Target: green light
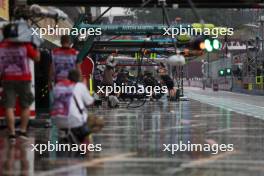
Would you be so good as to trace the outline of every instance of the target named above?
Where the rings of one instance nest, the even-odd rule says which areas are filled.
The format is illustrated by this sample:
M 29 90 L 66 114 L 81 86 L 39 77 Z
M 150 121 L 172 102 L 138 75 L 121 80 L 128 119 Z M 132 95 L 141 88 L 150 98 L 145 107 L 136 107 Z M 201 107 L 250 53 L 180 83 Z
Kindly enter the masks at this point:
M 208 52 L 212 52 L 213 50 L 212 46 L 208 47 L 207 50 Z
M 219 76 L 225 76 L 225 70 L 221 69 L 220 71 L 219 69 Z
M 211 43 L 209 39 L 207 39 L 204 41 L 205 47 L 206 48 L 207 48 L 211 46 Z
M 221 46 L 219 45 L 221 45 L 219 40 L 215 39 L 213 41 L 213 48 L 217 50 L 220 49 Z
M 231 75 L 231 69 L 230 68 L 226 68 L 226 73 L 227 75 Z
M 211 43 L 209 39 L 207 39 L 204 41 L 205 47 L 205 48 L 208 52 L 212 52 L 213 50 L 213 46 L 212 48 Z

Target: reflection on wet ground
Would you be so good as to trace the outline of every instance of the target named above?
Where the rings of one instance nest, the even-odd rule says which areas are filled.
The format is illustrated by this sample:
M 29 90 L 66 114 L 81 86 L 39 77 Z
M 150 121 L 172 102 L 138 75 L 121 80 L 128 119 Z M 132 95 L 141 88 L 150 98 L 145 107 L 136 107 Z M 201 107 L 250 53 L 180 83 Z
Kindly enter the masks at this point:
M 263 135 L 264 129 L 264 121 L 259 119 L 236 113 L 191 100 L 179 103 L 162 101 L 160 102 L 148 102 L 142 107 L 135 109 L 128 109 L 124 108 L 114 109 L 99 108 L 95 112 L 104 117 L 106 124 L 102 132 L 93 136 L 93 143 L 102 144 L 102 152 L 90 152 L 88 155 L 81 157 L 73 153 L 69 153 L 47 152 L 41 155 L 37 152 L 31 152 L 30 143 L 47 143 L 48 140 L 53 141 L 57 140 L 56 132 L 53 128 L 49 129 L 32 129 L 31 138 L 29 144 L 25 144 L 17 142 L 16 146 L 8 146 L 3 132 L 1 130 L 0 147 L 0 168 L 2 175 L 96 175 L 109 175 L 120 176 L 145 175 L 152 176 L 156 175 L 209 176 L 215 175 L 220 176 L 234 175 L 245 176 L 264 175 L 264 151 L 263 147 L 264 139 Z M 207 143 L 216 144 L 234 144 L 234 151 L 230 152 L 220 152 L 215 155 L 205 152 L 196 151 L 190 152 L 177 152 L 172 155 L 170 152 L 163 151 L 164 147 L 163 144 L 176 144 L 182 141 L 184 144 L 188 141 L 197 144 L 203 144 Z
M 24 143 L 18 140 L 14 145 L 9 144 L 4 138 L 1 138 L 1 142 L 0 147 L 1 145 L 0 153 L 1 159 L 0 164 L 1 162 L 0 168 L 2 176 L 3 175 L 21 175 L 25 176 L 29 175 L 33 175 L 34 171 L 33 169 L 34 167 L 34 154 L 30 152 L 30 148 Z M 30 140 L 29 142 L 33 142 L 35 141 Z

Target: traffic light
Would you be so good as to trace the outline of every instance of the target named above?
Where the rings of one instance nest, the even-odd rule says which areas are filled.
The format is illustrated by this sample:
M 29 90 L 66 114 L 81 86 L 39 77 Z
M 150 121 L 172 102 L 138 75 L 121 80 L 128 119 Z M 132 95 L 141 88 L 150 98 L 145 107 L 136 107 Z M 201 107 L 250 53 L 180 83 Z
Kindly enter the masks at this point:
M 226 76 L 231 76 L 232 74 L 232 69 L 230 68 L 224 68 L 226 69 L 221 69 L 218 71 L 218 75 L 221 77 Z
M 217 50 L 221 49 L 221 42 L 217 39 L 205 39 L 204 44 L 204 48 L 205 48 L 207 52 L 212 52 L 213 50 Z
M 187 46 L 188 47 L 191 49 L 196 50 L 206 50 L 207 52 L 211 52 L 215 50 L 220 50 L 222 46 L 220 41 L 217 39 L 212 39 L 207 37 L 209 36 L 201 35 L 199 36 L 198 36 L 192 39 Z M 181 47 L 179 42 L 177 40 L 177 46 L 180 47 Z
M 225 76 L 225 70 L 224 69 L 220 69 L 218 72 L 218 75 L 221 77 Z
M 232 75 L 232 71 L 231 68 L 226 68 L 226 70 L 225 71 L 227 76 L 231 76 Z

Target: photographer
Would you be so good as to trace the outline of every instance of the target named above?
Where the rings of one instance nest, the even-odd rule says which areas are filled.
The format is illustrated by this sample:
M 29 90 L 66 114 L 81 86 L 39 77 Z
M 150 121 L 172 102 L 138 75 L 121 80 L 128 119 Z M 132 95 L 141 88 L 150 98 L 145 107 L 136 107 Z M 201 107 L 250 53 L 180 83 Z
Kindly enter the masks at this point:
M 37 49 L 31 43 L 25 42 L 20 42 L 15 40 L 18 36 L 18 24 L 8 24 L 3 28 L 3 32 L 4 40 L 0 44 L 0 56 L 1 60 L 0 67 L 0 73 L 3 89 L 3 104 L 5 108 L 6 115 L 9 132 L 9 136 L 10 142 L 14 143 L 16 139 L 15 124 L 15 118 L 14 111 L 16 103 L 16 99 L 18 95 L 21 111 L 21 124 L 20 131 L 17 132 L 18 136 L 24 139 L 27 139 L 27 128 L 29 117 L 30 111 L 29 106 L 33 103 L 34 99 L 33 95 L 31 91 L 31 75 L 29 63 L 29 57 L 34 61 L 39 61 L 39 53 Z
M 80 82 L 80 73 L 76 70 L 71 70 L 69 73 L 68 78 L 57 83 L 53 90 L 54 100 L 52 106 L 51 112 L 51 116 L 53 120 L 57 127 L 63 131 L 68 131 L 69 128 L 81 144 L 87 135 L 93 132 L 99 131 L 103 125 L 101 119 L 92 116 L 88 117 L 87 109 L 88 105 L 93 104 L 94 98 L 90 96 L 89 91 L 86 86 L 86 85 Z

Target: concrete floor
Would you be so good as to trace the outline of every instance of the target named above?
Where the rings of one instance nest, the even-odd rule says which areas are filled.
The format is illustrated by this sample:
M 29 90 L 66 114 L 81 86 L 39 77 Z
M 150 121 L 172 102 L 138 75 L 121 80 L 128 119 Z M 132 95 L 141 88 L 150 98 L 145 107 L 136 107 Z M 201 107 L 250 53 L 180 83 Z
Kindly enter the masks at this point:
M 215 92 L 203 93 L 199 90 L 188 89 L 186 93 L 193 100 L 176 103 L 163 100 L 156 102 L 147 102 L 144 106 L 134 109 L 127 109 L 124 105 L 117 109 L 100 108 L 95 110 L 96 114 L 103 116 L 106 123 L 103 131 L 93 136 L 93 143 L 98 144 L 102 144 L 102 152 L 91 152 L 86 155 L 81 157 L 75 154 L 66 152 L 46 152 L 42 155 L 38 152 L 31 152 L 32 148 L 30 144 L 47 143 L 48 140 L 52 141 L 56 140 L 56 131 L 53 129 L 31 129 L 30 141 L 25 144 L 18 140 L 15 146 L 9 146 L 7 142 L 3 131 L 0 132 L 0 167 L 1 175 L 67 175 L 71 176 L 84 175 L 99 176 L 103 175 L 124 176 L 154 176 L 158 175 L 162 176 L 166 175 L 189 176 L 259 176 L 264 175 L 264 122 L 261 118 L 264 114 L 259 114 L 260 118 L 254 116 L 256 112 L 249 114 L 253 111 L 262 112 L 263 102 L 256 104 L 252 103 L 256 97 L 248 96 L 231 95 L 226 92 L 213 93 Z M 229 152 L 220 152 L 214 155 L 207 151 L 180 151 L 173 153 L 164 150 L 164 144 L 177 144 L 182 142 L 187 144 L 189 140 L 192 144 L 234 144 L 234 150 Z M 242 110 L 243 104 L 235 105 L 235 101 L 250 104 L 251 108 L 246 107 Z M 255 100 L 262 101 L 261 96 Z

